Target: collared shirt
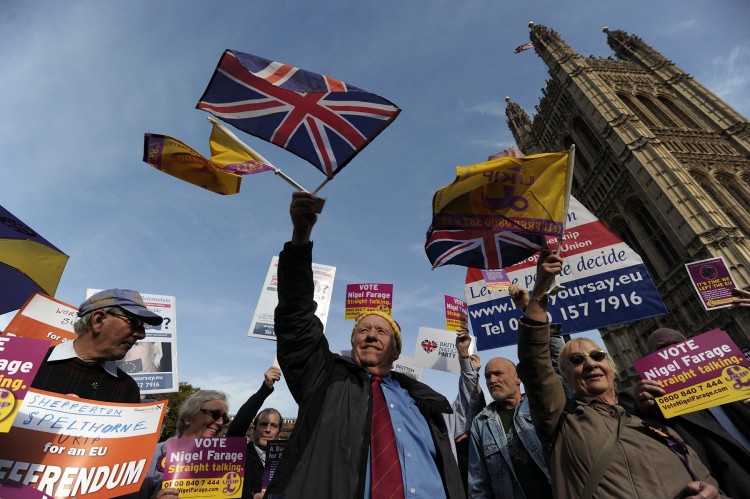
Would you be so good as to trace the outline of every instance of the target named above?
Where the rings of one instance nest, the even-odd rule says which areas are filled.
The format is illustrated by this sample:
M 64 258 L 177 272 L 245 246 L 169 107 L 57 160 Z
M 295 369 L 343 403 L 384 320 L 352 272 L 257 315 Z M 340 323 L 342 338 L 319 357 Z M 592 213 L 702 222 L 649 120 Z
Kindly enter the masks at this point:
M 435 463 L 436 450 L 427 422 L 406 390 L 389 375 L 383 378 L 382 387 L 396 438 L 406 498 L 440 499 L 445 498 L 445 492 L 440 474 Z M 368 451 L 367 473 L 365 487 L 366 497 L 370 497 L 371 469 L 371 459 Z
M 61 343 L 54 348 L 48 359 L 48 362 L 65 360 L 73 358 L 80 358 L 76 352 L 73 345 L 74 341 L 66 341 Z M 106 361 L 100 364 L 107 373 L 116 378 L 118 377 L 117 372 L 117 365 L 115 361 Z
M 266 454 L 266 452 L 264 451 L 258 446 L 254 443 L 253 442 L 253 446 L 256 452 L 260 458 L 264 466 L 265 466 Z

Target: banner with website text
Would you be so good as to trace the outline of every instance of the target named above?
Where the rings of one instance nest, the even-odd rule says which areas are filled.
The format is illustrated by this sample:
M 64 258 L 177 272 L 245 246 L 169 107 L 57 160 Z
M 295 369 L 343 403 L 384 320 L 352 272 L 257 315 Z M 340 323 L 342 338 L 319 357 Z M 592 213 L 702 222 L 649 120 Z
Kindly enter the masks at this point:
M 563 271 L 558 280 L 566 288 L 549 298 L 548 316 L 551 323 L 562 323 L 562 332 L 566 334 L 580 332 L 665 314 L 667 310 L 640 256 L 624 243 L 578 201 L 572 196 L 561 251 L 564 260 Z M 472 330 L 477 339 L 477 350 L 486 350 L 516 344 L 518 325 L 522 312 L 516 309 L 507 291 L 494 291 L 488 288 L 479 269 L 468 269 L 465 290 Z M 511 283 L 532 290 L 536 276 L 537 254 L 505 270 Z M 548 246 L 553 250 L 557 248 L 557 240 L 549 237 Z

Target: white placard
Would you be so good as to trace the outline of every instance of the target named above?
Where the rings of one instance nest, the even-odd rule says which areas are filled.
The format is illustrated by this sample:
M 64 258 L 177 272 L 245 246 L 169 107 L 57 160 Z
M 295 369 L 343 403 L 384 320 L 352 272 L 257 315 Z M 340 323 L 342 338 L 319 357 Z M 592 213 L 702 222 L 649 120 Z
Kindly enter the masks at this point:
M 278 303 L 277 289 L 278 279 L 278 256 L 274 256 L 268 270 L 247 336 L 276 341 L 276 336 L 274 330 L 274 311 Z M 317 306 L 315 314 L 321 321 L 325 327 L 327 320 L 335 277 L 336 267 L 312 263 L 314 286 L 315 284 L 314 296 Z
M 420 327 L 415 348 L 414 365 L 427 368 L 459 374 L 460 372 L 460 366 L 458 358 L 458 354 L 455 343 L 457 335 L 455 331 L 440 329 Z M 475 344 L 475 340 L 472 336 L 472 342 L 469 350 L 469 354 L 473 353 Z

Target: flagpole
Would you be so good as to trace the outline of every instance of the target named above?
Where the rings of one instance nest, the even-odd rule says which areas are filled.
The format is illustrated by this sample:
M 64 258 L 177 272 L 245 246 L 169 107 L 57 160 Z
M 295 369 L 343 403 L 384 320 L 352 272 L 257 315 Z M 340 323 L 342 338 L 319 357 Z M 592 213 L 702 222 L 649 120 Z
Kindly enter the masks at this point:
M 567 176 L 564 197 L 564 217 L 562 223 L 562 229 L 557 241 L 557 252 L 558 256 L 562 256 L 562 245 L 567 222 L 572 188 L 572 183 L 574 171 L 575 157 L 575 144 L 572 144 L 569 150 L 568 167 L 568 178 Z M 564 285 L 559 284 L 557 275 L 555 278 L 551 288 L 547 294 L 551 295 L 555 295 L 561 290 L 566 289 Z
M 321 183 L 312 193 L 314 195 L 315 195 L 330 181 L 332 177 L 327 177 L 326 180 Z
M 562 222 L 562 229 L 561 234 L 558 238 L 558 256 L 561 256 L 561 251 L 564 234 L 567 223 L 572 187 L 572 183 L 574 171 L 575 157 L 575 144 L 572 144 L 569 150 L 568 167 L 568 175 L 566 182 L 564 197 L 564 218 Z
M 299 184 L 276 167 L 256 151 L 253 150 L 245 144 L 231 131 L 220 123 L 210 117 L 206 118 L 214 125 L 218 127 L 241 148 L 249 154 L 253 156 L 257 156 L 262 162 L 272 168 L 275 174 L 279 176 L 284 180 L 301 192 L 309 192 Z

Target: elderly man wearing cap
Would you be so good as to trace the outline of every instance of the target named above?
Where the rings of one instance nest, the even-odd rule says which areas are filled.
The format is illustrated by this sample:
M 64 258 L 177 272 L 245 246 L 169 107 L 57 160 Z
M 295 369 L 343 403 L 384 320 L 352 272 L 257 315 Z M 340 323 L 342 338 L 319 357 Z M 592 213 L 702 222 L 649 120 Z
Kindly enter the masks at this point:
M 78 311 L 78 320 L 73 326 L 77 336 L 75 340 L 62 343 L 50 349 L 32 384 L 34 388 L 101 401 L 127 403 L 139 402 L 140 396 L 138 385 L 130 376 L 118 368 L 115 361 L 122 359 L 134 344 L 145 337 L 144 324 L 159 325 L 163 321 L 160 316 L 148 310 L 138 292 L 124 289 L 109 289 L 95 294 L 81 304 Z
M 444 397 L 418 381 L 390 369 L 402 350 L 400 326 L 386 313 L 375 311 L 359 315 L 351 334 L 352 358 L 332 354 L 323 331 L 323 325 L 315 315 L 311 230 L 317 219 L 315 206 L 319 199 L 310 194 L 297 192 L 293 195 L 290 211 L 293 227 L 292 240 L 286 244 L 279 257 L 278 276 L 278 305 L 275 312 L 275 328 L 278 360 L 291 393 L 299 405 L 298 419 L 279 466 L 268 488 L 266 497 L 291 499 L 304 497 L 349 498 L 415 497 L 432 499 L 466 497 L 443 415 L 451 412 L 450 405 Z

